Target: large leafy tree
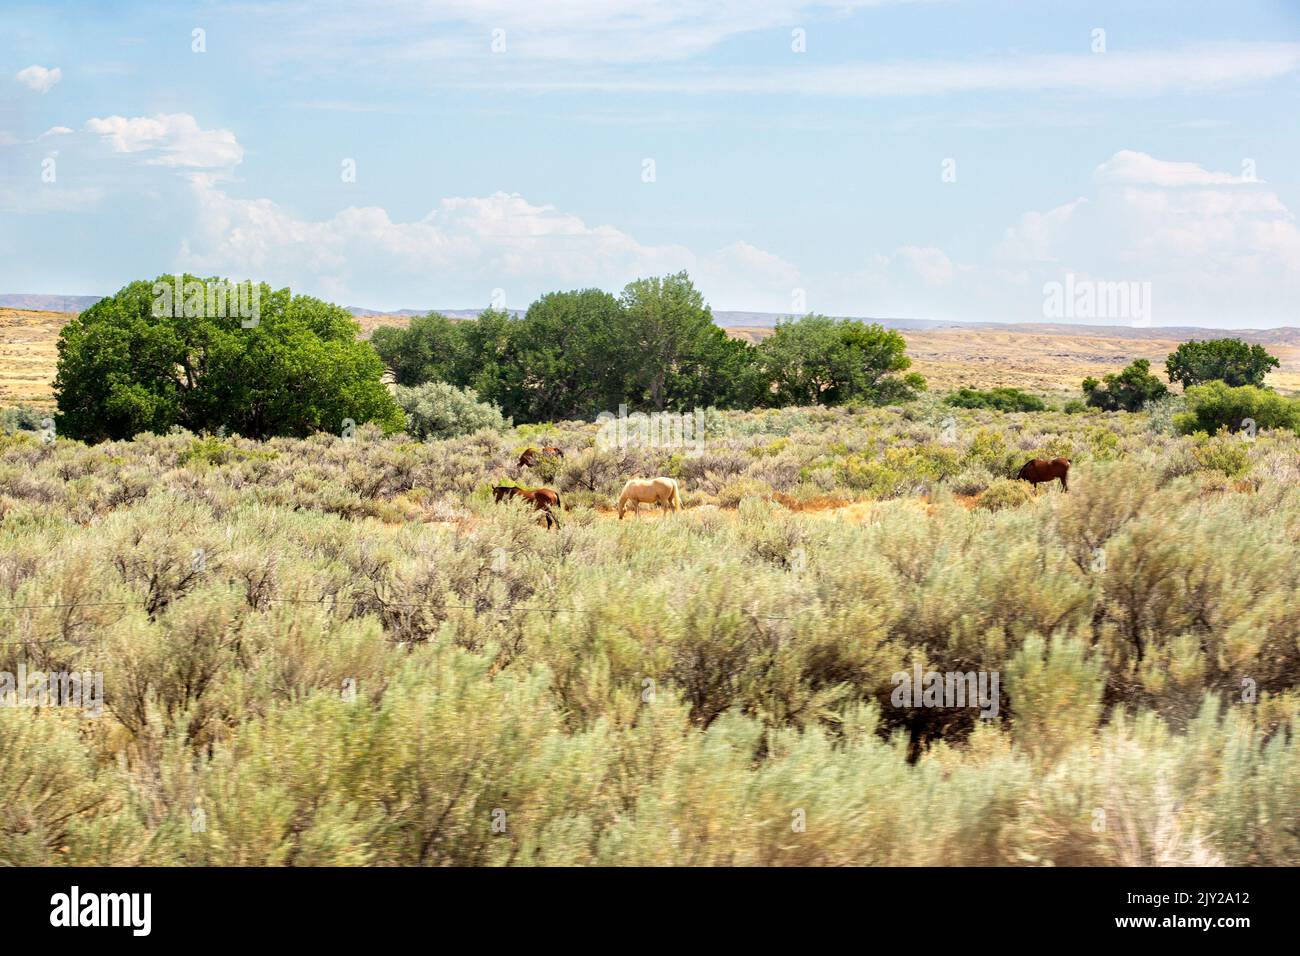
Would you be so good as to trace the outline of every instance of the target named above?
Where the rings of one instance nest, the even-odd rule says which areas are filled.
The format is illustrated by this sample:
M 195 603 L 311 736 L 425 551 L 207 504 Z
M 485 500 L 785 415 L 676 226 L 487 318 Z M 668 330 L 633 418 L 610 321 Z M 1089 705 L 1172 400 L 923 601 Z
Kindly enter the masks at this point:
M 508 311 L 489 308 L 480 313 L 476 320 L 460 323 L 457 329 L 463 339 L 463 376 L 466 384 L 477 392 L 481 400 L 495 403 L 504 409 L 509 408 L 507 414 L 516 415 L 521 404 L 518 385 L 518 376 L 512 373 L 514 342 L 513 332 L 518 323 Z
M 1233 388 L 1247 385 L 1262 387 L 1269 369 L 1279 367 L 1279 360 L 1258 344 L 1250 345 L 1238 339 L 1225 338 L 1206 341 L 1191 341 L 1184 343 L 1166 358 L 1166 366 L 1169 382 L 1180 382 L 1185 388 L 1211 381 L 1221 381 Z
M 1163 397 L 1167 394 L 1167 386 L 1150 372 L 1150 362 L 1146 359 L 1137 359 L 1119 373 L 1107 374 L 1102 381 L 1089 377 L 1083 381 L 1082 386 L 1088 405 L 1108 411 L 1139 411 L 1148 403 Z
M 725 332 L 714 323 L 711 311 L 685 271 L 668 276 L 636 280 L 625 287 L 620 300 L 625 313 L 627 334 L 636 358 L 636 373 L 633 379 L 647 406 L 653 411 L 702 404 L 716 404 L 719 368 L 743 354 L 729 344 Z
M 345 309 L 308 297 L 260 285 L 256 323 L 248 327 L 235 309 L 207 309 L 188 315 L 179 308 L 156 309 L 157 290 L 173 280 L 162 276 L 157 282 L 137 281 L 79 314 L 60 334 L 55 385 L 59 433 L 89 441 L 125 439 L 144 431 L 161 432 L 178 425 L 195 431 L 224 429 L 250 437 L 302 436 L 318 430 L 339 431 L 347 418 L 358 424 L 373 420 L 389 430 L 402 427 L 402 414 L 380 381 L 384 366 L 371 346 L 356 339 L 358 327 Z M 224 281 L 183 276 L 184 283 L 199 282 L 206 291 Z
M 467 384 L 465 367 L 467 363 L 465 335 L 461 327 L 465 324 L 456 322 L 439 313 L 433 312 L 426 315 L 414 317 L 406 328 L 385 326 L 375 329 L 370 340 L 373 347 L 393 373 L 397 384 L 408 386 L 436 380 L 463 386 Z
M 779 405 L 834 405 L 854 401 L 878 404 L 911 399 L 926 386 L 920 374 L 902 374 L 911 366 L 903 336 L 874 324 L 813 314 L 782 323 L 758 348 L 759 357 L 771 382 L 774 402 Z
M 532 303 L 523 319 L 510 330 L 511 345 L 507 373 L 509 383 L 506 397 L 515 414 L 528 421 L 564 420 L 591 417 L 628 401 L 629 383 L 634 377 L 637 363 L 625 316 L 617 298 L 596 288 L 578 291 L 549 293 Z

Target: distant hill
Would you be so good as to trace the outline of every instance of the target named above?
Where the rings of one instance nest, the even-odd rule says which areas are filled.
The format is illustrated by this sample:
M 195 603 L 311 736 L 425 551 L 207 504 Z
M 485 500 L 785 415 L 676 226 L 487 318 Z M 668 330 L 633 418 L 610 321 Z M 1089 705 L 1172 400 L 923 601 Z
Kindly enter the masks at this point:
M 1300 327 L 1282 327 L 1267 329 L 1213 329 L 1188 326 L 1152 326 L 1142 327 L 1080 323 L 1033 322 L 1027 323 L 963 322 L 907 318 L 836 316 L 880 323 L 887 328 L 903 331 L 981 330 L 1046 335 L 1088 336 L 1112 339 L 1167 340 L 1234 338 L 1263 345 L 1300 345 Z M 97 302 L 102 297 L 88 296 L 0 293 L 0 308 L 23 310 L 76 313 Z M 413 317 L 435 311 L 454 319 L 474 319 L 483 309 L 405 309 L 384 311 L 349 305 L 346 309 L 359 319 L 366 334 L 381 325 L 403 326 Z M 781 320 L 791 318 L 788 314 L 761 312 L 720 310 L 713 312 L 717 324 L 750 341 L 762 340 Z M 507 310 L 515 318 L 522 317 L 524 309 Z
M 924 375 L 933 390 L 941 392 L 962 387 L 985 388 L 1011 386 L 1047 393 L 1077 394 L 1082 380 L 1118 371 L 1135 358 L 1147 358 L 1160 374 L 1167 355 L 1186 339 L 1234 336 L 1264 345 L 1281 360 L 1281 367 L 1269 375 L 1268 384 L 1288 392 L 1300 391 L 1300 329 L 1240 330 L 1212 330 L 1187 327 L 1154 328 L 1046 323 L 1006 324 L 883 319 L 881 323 L 898 329 L 905 338 L 914 369 Z M 19 402 L 47 403 L 51 400 L 59 331 L 72 315 L 66 311 L 28 311 L 0 306 L 0 404 Z M 714 315 L 730 336 L 756 343 L 771 335 L 777 316 L 769 313 L 719 312 Z M 368 309 L 353 309 L 364 335 L 381 326 L 406 326 L 419 311 L 382 312 Z M 46 305 L 74 304 L 94 297 L 47 296 L 34 298 Z M 454 319 L 472 319 L 480 310 L 444 310 Z
M 1031 323 L 967 322 L 906 318 L 851 316 L 835 316 L 877 323 L 887 328 L 901 331 L 930 332 L 945 330 L 971 330 L 1013 332 L 1027 334 L 1084 336 L 1113 339 L 1170 340 L 1233 338 L 1264 345 L 1300 345 L 1300 328 L 1287 326 L 1269 329 L 1213 329 L 1188 326 L 1150 326 L 1142 327 L 1080 323 L 1035 322 Z M 788 314 L 745 311 L 717 310 L 712 313 L 717 324 L 750 341 L 758 341 L 770 334 L 779 321 L 793 318 Z M 412 317 L 436 311 L 450 318 L 474 319 L 483 309 L 398 310 L 386 312 L 349 306 L 349 312 L 367 321 L 362 326 L 403 325 Z M 523 315 L 523 310 L 509 310 L 516 319 Z
M 361 307 L 347 306 L 347 310 L 357 318 L 379 320 L 381 324 L 397 324 L 392 322 L 386 322 L 382 320 L 394 320 L 407 319 L 428 314 L 430 312 L 437 312 L 449 318 L 466 320 L 476 318 L 484 309 L 406 309 L 387 311 L 373 310 Z M 513 318 L 522 318 L 525 310 L 510 309 L 506 310 Z
M 79 312 L 89 307 L 100 300 L 102 296 L 51 295 L 43 294 L 0 294 L 0 308 L 34 311 L 65 312 Z

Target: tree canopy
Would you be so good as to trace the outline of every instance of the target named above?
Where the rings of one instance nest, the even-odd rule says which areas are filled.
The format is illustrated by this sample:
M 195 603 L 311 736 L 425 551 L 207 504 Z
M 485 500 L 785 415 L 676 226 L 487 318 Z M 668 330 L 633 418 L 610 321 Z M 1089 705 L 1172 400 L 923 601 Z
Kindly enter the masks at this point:
M 1119 373 L 1108 374 L 1100 381 L 1089 376 L 1081 383 L 1088 405 L 1107 411 L 1139 411 L 1149 402 L 1164 397 L 1168 391 L 1167 386 L 1150 372 L 1150 362 L 1146 359 L 1137 359 Z
M 216 295 L 229 285 L 223 280 L 185 275 L 179 285 L 187 290 L 184 304 L 169 298 L 161 309 L 159 292 L 177 281 L 171 276 L 132 283 L 81 313 L 64 327 L 59 338 L 55 390 L 58 407 L 57 427 L 60 434 L 89 441 L 129 438 L 142 431 L 163 432 L 176 425 L 197 431 L 222 429 L 249 437 L 302 436 L 321 430 L 339 432 L 349 418 L 353 423 L 376 422 L 388 430 L 402 427 L 402 414 L 381 382 L 383 365 L 371 346 L 357 339 L 358 326 L 344 308 L 262 284 L 255 289 L 256 314 L 251 320 Z
M 945 398 L 944 402 L 950 406 L 977 409 L 993 409 L 1005 412 L 1045 411 L 1046 405 L 1041 398 L 1018 389 L 1007 387 L 1000 387 L 987 390 L 979 390 L 968 388 L 963 388 Z
M 924 378 L 916 374 L 899 375 L 911 366 L 903 336 L 882 326 L 813 314 L 778 324 L 775 332 L 758 346 L 759 359 L 778 405 L 834 405 L 854 401 L 877 404 L 910 399 L 925 388 Z
M 375 332 L 372 343 L 403 386 L 435 380 L 470 389 L 518 422 L 589 419 L 625 404 L 633 411 L 681 410 L 698 407 L 744 408 L 791 404 L 836 404 L 851 401 L 876 403 L 906 400 L 925 387 L 920 375 L 900 375 L 910 366 L 902 336 L 876 325 L 812 316 L 784 323 L 758 347 L 731 337 L 716 324 L 702 296 L 685 272 L 631 282 L 617 298 L 597 289 L 547 293 L 534 302 L 520 320 L 489 310 L 475 320 L 455 321 L 434 313 L 413 321 L 408 329 L 383 328 Z
M 1174 424 L 1177 430 L 1185 434 L 1200 432 L 1214 434 L 1222 429 L 1232 432 L 1250 429 L 1285 429 L 1294 431 L 1300 428 L 1300 403 L 1270 390 L 1249 386 L 1232 387 L 1218 380 L 1191 387 L 1186 393 L 1187 410 L 1174 416 Z
M 1225 338 L 1206 341 L 1189 341 L 1179 346 L 1166 360 L 1166 370 L 1170 382 L 1179 382 L 1186 388 L 1211 381 L 1221 381 L 1230 387 L 1250 385 L 1262 388 L 1267 371 L 1279 366 L 1279 360 L 1258 344 L 1250 345 L 1238 339 Z

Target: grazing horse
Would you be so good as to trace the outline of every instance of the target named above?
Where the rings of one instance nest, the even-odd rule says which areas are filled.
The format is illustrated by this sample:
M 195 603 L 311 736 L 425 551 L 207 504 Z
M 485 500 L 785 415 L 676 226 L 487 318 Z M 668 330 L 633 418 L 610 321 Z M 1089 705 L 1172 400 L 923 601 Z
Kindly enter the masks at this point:
M 644 503 L 662 505 L 666 511 L 670 508 L 674 511 L 681 511 L 681 499 L 677 481 L 669 477 L 658 477 L 651 479 L 631 479 L 625 484 L 618 503 L 619 520 L 622 520 L 626 505 L 631 502 L 635 516 L 639 517 L 639 504 Z
M 494 498 L 497 504 L 509 497 L 520 497 L 533 506 L 534 510 L 542 512 L 545 517 L 545 523 L 548 531 L 552 525 L 559 529 L 560 523 L 558 518 L 551 509 L 562 509 L 560 497 L 554 490 L 547 488 L 528 489 L 511 485 L 493 487 Z
M 1052 460 L 1036 459 L 1027 462 L 1018 473 L 1017 479 L 1029 481 L 1036 488 L 1039 483 L 1059 479 L 1063 490 L 1068 492 L 1068 474 L 1070 466 L 1070 460 L 1061 457 Z
M 536 463 L 539 457 L 552 457 L 562 459 L 564 458 L 564 453 L 562 449 L 556 446 L 544 446 L 539 453 L 537 449 L 531 447 L 527 448 L 521 455 L 518 462 L 520 467 L 533 467 Z

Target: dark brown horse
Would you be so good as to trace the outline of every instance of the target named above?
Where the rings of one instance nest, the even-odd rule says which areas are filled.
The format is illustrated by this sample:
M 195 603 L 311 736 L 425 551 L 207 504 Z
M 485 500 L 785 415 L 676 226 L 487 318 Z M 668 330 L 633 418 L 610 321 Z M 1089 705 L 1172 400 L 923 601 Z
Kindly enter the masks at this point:
M 520 497 L 533 506 L 534 510 L 542 512 L 545 517 L 545 523 L 548 531 L 552 525 L 559 529 L 560 523 L 558 518 L 551 509 L 560 510 L 562 507 L 560 497 L 554 490 L 547 488 L 528 489 L 511 485 L 493 487 L 494 498 L 497 504 L 509 497 Z
M 521 455 L 518 463 L 520 467 L 533 467 L 536 463 L 539 457 L 552 457 L 561 459 L 565 458 L 563 450 L 556 446 L 544 446 L 540 452 L 536 449 L 531 447 L 527 448 Z
M 1063 491 L 1068 491 L 1068 474 L 1071 462 L 1061 456 L 1050 461 L 1042 459 L 1034 459 L 1026 463 L 1018 473 L 1017 478 L 1028 481 L 1036 488 L 1039 483 L 1052 481 L 1056 479 L 1060 480 Z

